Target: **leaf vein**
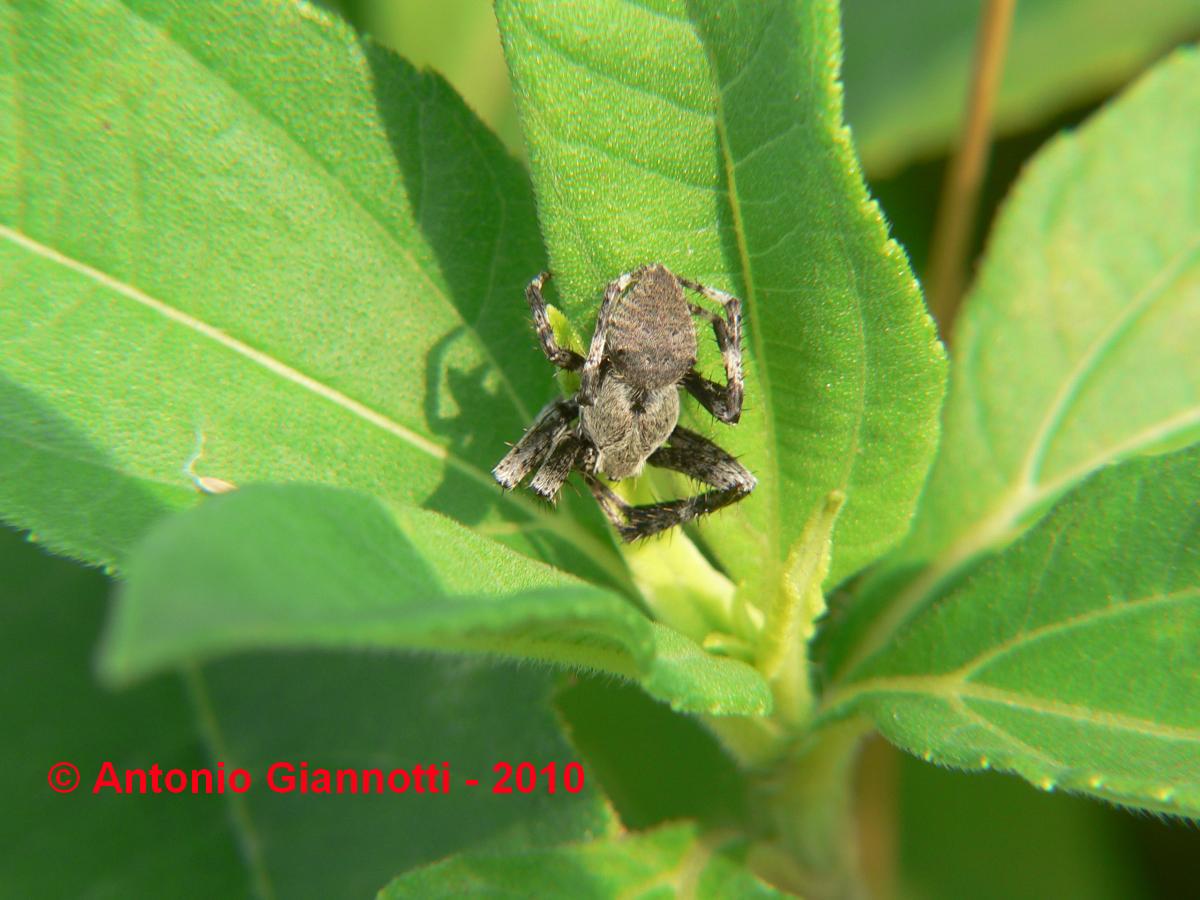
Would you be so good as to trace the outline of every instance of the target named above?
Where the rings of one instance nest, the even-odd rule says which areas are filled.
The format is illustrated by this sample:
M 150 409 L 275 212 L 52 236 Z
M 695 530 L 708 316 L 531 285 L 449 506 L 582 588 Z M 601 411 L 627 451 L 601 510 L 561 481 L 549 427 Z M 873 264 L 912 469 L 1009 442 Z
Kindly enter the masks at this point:
M 1197 234 L 1189 246 L 1179 252 L 1171 262 L 1133 300 L 1125 311 L 1100 333 L 1078 361 L 1047 409 L 1019 471 L 1019 481 L 1030 488 L 1037 488 L 1039 473 L 1050 445 L 1085 383 L 1096 372 L 1099 365 L 1125 334 L 1164 297 L 1169 297 L 1168 288 L 1187 272 L 1191 265 L 1200 255 L 1200 234 Z
M 964 681 L 975 681 L 974 676 L 980 674 L 984 668 L 997 660 L 1030 644 L 1048 637 L 1068 632 L 1108 618 L 1119 617 L 1146 607 L 1162 604 L 1168 605 L 1189 600 L 1200 599 L 1200 588 L 1193 587 L 1174 592 L 1151 595 L 1095 608 L 1071 617 L 1020 633 L 977 656 L 951 675 Z
M 249 111 L 284 137 L 334 189 L 348 199 L 352 207 L 383 236 L 385 240 L 409 265 L 411 269 L 424 281 L 432 295 L 440 299 L 446 308 L 453 311 L 479 348 L 481 355 L 496 372 L 515 410 L 527 419 L 528 413 L 506 370 L 500 366 L 489 344 L 462 315 L 458 308 L 450 299 L 442 285 L 418 262 L 414 253 L 400 241 L 374 209 L 346 185 L 317 154 L 295 136 L 280 122 L 254 103 L 221 73 L 215 69 L 199 56 L 187 45 L 163 26 L 147 18 L 121 0 L 122 5 L 128 13 L 159 33 L 173 46 L 178 48 L 199 66 L 228 88 L 231 95 L 239 99 Z

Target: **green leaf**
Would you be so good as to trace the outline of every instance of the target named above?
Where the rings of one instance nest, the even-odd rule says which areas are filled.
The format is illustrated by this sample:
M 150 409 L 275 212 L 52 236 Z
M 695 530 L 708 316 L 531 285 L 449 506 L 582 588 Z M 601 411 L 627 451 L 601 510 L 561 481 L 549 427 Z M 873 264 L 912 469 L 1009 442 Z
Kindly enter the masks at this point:
M 374 647 L 491 653 L 597 670 L 640 681 L 652 694 L 683 710 L 721 714 L 760 714 L 770 711 L 770 691 L 751 666 L 709 655 L 677 632 L 649 621 L 623 598 L 522 556 L 435 513 L 413 508 L 387 510 L 370 497 L 323 486 L 261 486 L 242 489 L 160 523 L 132 556 L 101 659 L 103 673 L 119 682 L 168 666 L 251 649 L 311 647 Z
M 1200 437 L 1200 191 L 1193 175 L 1200 166 L 1200 130 L 1191 111 L 1200 105 L 1200 55 L 1193 50 L 1178 53 L 1075 133 L 1062 136 L 1040 153 L 1021 179 L 998 224 L 984 264 L 956 329 L 955 361 L 941 447 L 910 536 L 862 592 L 847 621 L 829 637 L 831 670 L 847 673 L 886 645 L 893 634 L 970 560 L 1011 540 L 1061 495 L 1098 467 L 1137 454 L 1181 446 Z
M 773 701 L 770 689 L 756 669 L 738 660 L 709 653 L 683 634 L 656 621 L 652 626 L 655 648 L 651 669 L 641 677 L 644 687 L 653 695 L 669 703 L 676 711 L 704 713 L 715 715 L 766 715 L 772 711 Z
M 478 660 L 421 659 L 328 653 L 246 657 L 187 672 L 186 678 L 159 678 L 115 694 L 95 686 L 89 660 L 111 582 L 96 573 L 42 553 L 0 528 L 0 681 L 22 688 L 0 692 L 0 711 L 5 727 L 0 776 L 8 813 L 0 826 L 6 852 L 0 858 L 0 881 L 16 896 L 175 897 L 256 897 L 323 898 L 368 895 L 400 871 L 469 847 L 523 849 L 608 832 L 613 822 L 588 764 L 584 792 L 509 796 L 492 794 L 497 760 L 573 761 L 547 703 L 552 688 L 546 675 Z M 390 769 L 450 763 L 452 792 L 377 796 L 273 793 L 266 785 L 266 770 L 279 761 L 329 768 Z M 92 794 L 92 785 L 106 759 L 122 768 L 245 768 L 253 780 L 247 794 Z M 61 759 L 77 765 L 83 783 L 74 793 L 57 795 L 47 786 L 47 769 Z M 471 777 L 482 780 L 479 789 L 463 785 Z
M 849 0 L 843 10 L 846 52 L 847 113 L 863 161 L 870 173 L 892 172 L 909 160 L 946 148 L 959 133 L 982 3 L 932 0 Z M 1200 13 L 1194 0 L 1162 0 L 1133 4 L 1120 0 L 1021 0 L 1017 5 L 995 110 L 995 127 L 1001 135 L 1027 128 L 1071 107 L 1097 99 L 1121 85 L 1141 67 L 1179 40 L 1192 38 L 1200 28 Z
M 495 488 L 488 471 L 554 389 L 529 332 L 522 287 L 544 264 L 527 176 L 444 83 L 356 36 L 335 17 L 302 1 L 97 0 L 20 4 L 0 2 L 0 56 L 10 74 L 0 88 L 0 266 L 5 284 L 0 303 L 0 515 L 40 534 L 54 548 L 88 561 L 115 565 L 154 517 L 197 500 L 186 465 L 204 440 L 194 473 L 231 482 L 309 480 L 361 490 L 392 504 L 421 504 L 494 534 L 518 550 L 611 584 L 628 584 L 623 567 L 593 511 L 588 523 Z
M 1100 472 L 1062 501 L 1042 523 L 1011 547 L 979 565 L 899 634 L 897 640 L 826 698 L 826 718 L 859 708 L 869 712 L 882 732 L 901 747 L 945 765 L 1014 771 L 1046 790 L 1058 786 L 1127 804 L 1193 816 L 1200 813 L 1200 528 L 1200 445 L 1171 455 L 1130 461 Z
M 734 578 L 778 590 L 787 553 L 809 519 L 832 490 L 844 490 L 848 501 L 837 525 L 831 582 L 838 582 L 882 553 L 903 535 L 935 444 L 943 373 L 943 357 L 902 250 L 889 241 L 883 217 L 867 197 L 842 119 L 838 75 L 837 5 L 781 0 L 749 4 L 593 0 L 572 4 L 499 0 L 497 10 L 527 143 L 541 222 L 565 310 L 578 325 L 590 325 L 604 285 L 620 273 L 652 260 L 744 299 L 747 361 L 746 409 L 740 426 L 711 432 L 759 477 L 759 488 L 749 498 L 699 526 L 709 546 Z M 714 363 L 711 346 L 701 362 Z
M 210 763 L 189 708 L 188 696 L 178 679 L 159 679 L 117 696 L 94 685 L 89 658 L 109 588 L 108 579 L 66 561 L 49 557 L 7 528 L 0 528 L 0 683 L 0 719 L 4 724 L 4 740 L 0 745 L 0 784 L 7 814 L 0 818 L 0 882 L 12 896 L 121 898 L 163 896 L 204 898 L 249 896 L 249 880 L 228 822 L 228 800 L 215 795 L 179 796 L 92 794 L 92 785 L 104 760 L 143 770 L 158 761 L 190 770 Z M 71 794 L 55 794 L 47 784 L 47 770 L 62 760 L 77 766 L 81 785 Z
M 699 838 L 692 826 L 673 826 L 654 831 L 562 848 L 518 854 L 465 854 L 398 878 L 379 895 L 380 900 L 474 896 L 485 894 L 497 898 L 521 898 L 533 896 L 568 896 L 582 900 L 618 897 L 643 898 L 678 896 L 701 898 L 771 898 L 784 896 L 747 871 L 735 853 L 711 838 Z

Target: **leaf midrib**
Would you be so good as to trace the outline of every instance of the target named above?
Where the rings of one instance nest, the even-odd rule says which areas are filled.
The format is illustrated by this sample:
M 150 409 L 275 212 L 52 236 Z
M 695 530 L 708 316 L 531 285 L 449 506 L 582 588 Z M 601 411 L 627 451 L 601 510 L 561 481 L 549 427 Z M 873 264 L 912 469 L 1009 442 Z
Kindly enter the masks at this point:
M 1037 714 L 1062 718 L 1099 728 L 1107 728 L 1132 732 L 1147 737 L 1200 744 L 1200 729 L 1170 725 L 1131 715 L 1029 695 L 945 675 L 939 676 L 890 676 L 858 682 L 851 687 L 830 695 L 828 705 L 820 714 L 819 723 L 829 722 L 841 715 L 855 702 L 870 695 L 909 694 L 940 699 L 949 702 L 972 700 L 991 702 Z
M 1141 290 L 1127 309 L 1092 341 L 1047 407 L 1031 445 L 1008 489 L 962 534 L 935 557 L 927 561 L 921 574 L 907 584 L 883 609 L 843 665 L 840 681 L 858 669 L 894 636 L 918 607 L 965 564 L 1010 537 L 1017 524 L 1032 510 L 1105 463 L 1159 441 L 1200 422 L 1200 407 L 1186 407 L 1151 427 L 1144 428 L 1054 478 L 1039 485 L 1036 480 L 1045 453 L 1083 383 L 1112 344 L 1166 295 L 1167 288 L 1187 271 L 1200 254 L 1200 232 L 1195 233 L 1189 245 L 1175 255 Z
M 768 546 L 774 549 L 776 554 L 775 564 L 782 562 L 781 553 L 780 465 L 773 399 L 766 362 L 764 340 L 757 313 L 757 292 L 742 214 L 742 206 L 737 186 L 737 165 L 729 142 L 725 111 L 725 90 L 737 81 L 736 77 L 724 85 L 720 83 L 717 63 L 706 42 L 698 35 L 699 41 L 705 53 L 716 91 L 714 98 L 714 121 L 720 143 L 733 228 L 744 282 L 745 299 L 753 327 L 749 329 L 765 427 L 766 445 L 769 449 L 770 478 L 767 482 L 768 526 Z M 753 53 L 758 52 L 766 38 L 762 38 Z M 743 67 L 738 73 L 739 77 L 747 68 Z M 767 575 L 773 582 L 774 573 Z
M 459 470 L 481 484 L 493 487 L 494 483 L 489 476 L 443 447 L 360 402 L 224 332 L 219 329 L 85 263 L 74 259 L 7 226 L 0 224 L 0 237 L 48 261 L 64 267 L 208 339 L 375 426 L 432 457 Z M 565 537 L 618 577 L 620 584 L 628 582 L 623 568 L 618 568 L 600 542 L 573 519 L 564 516 L 556 517 L 549 523 L 550 516 L 533 502 L 516 493 L 500 492 L 500 500 L 541 521 L 548 520 L 545 527 Z
M 276 893 L 264 858 L 263 845 L 246 800 L 240 793 L 226 792 L 229 805 L 229 820 L 240 850 L 240 856 L 246 867 L 255 893 L 263 900 L 274 900 Z M 235 768 L 231 754 L 212 703 L 203 671 L 197 664 L 189 664 L 183 669 L 182 676 L 188 691 L 199 736 L 213 762 L 224 762 Z
M 508 375 L 472 323 L 467 321 L 439 284 L 416 259 L 411 250 L 402 244 L 374 210 L 343 182 L 309 147 L 299 140 L 279 121 L 257 105 L 223 74 L 215 69 L 164 26 L 147 18 L 129 6 L 126 0 L 118 0 L 119 4 L 132 16 L 162 36 L 164 40 L 181 51 L 198 66 L 227 88 L 230 94 L 240 100 L 252 114 L 280 135 L 309 162 L 327 184 L 347 199 L 352 207 L 383 236 L 388 244 L 407 261 L 412 271 L 418 274 L 433 295 L 437 297 L 447 309 L 452 310 L 463 328 L 469 334 L 485 361 L 497 374 L 516 411 L 523 420 L 528 420 L 530 415 Z M 317 27 L 330 28 L 329 23 L 310 19 Z M 417 97 L 418 109 L 423 109 L 422 99 Z
M 859 699 L 873 693 L 911 693 L 929 695 L 961 703 L 964 698 L 998 702 L 1042 713 L 1072 718 L 1102 727 L 1106 725 L 1200 743 L 1200 729 L 1182 729 L 1123 714 L 1089 708 L 1050 699 L 1034 697 L 973 680 L 987 666 L 1006 655 L 1032 643 L 1104 620 L 1138 612 L 1149 606 L 1173 604 L 1200 599 L 1200 587 L 1193 586 L 1176 591 L 1153 594 L 1096 608 L 1023 632 L 981 652 L 952 671 L 941 674 L 882 676 L 854 683 L 827 696 L 819 715 L 821 719 L 834 718 Z M 1069 715 L 1068 711 L 1080 711 Z

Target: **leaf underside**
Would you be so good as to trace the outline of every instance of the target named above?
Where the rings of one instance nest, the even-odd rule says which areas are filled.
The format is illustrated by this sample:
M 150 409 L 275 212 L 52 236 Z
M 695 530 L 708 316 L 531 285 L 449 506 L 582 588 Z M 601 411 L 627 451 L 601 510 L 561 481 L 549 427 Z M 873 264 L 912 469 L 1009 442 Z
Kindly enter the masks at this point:
M 1131 456 L 1183 446 L 1200 437 L 1200 261 L 1200 131 L 1191 112 L 1200 107 L 1200 53 L 1181 50 L 1077 131 L 1057 138 L 1030 165 L 1001 216 L 985 260 L 956 329 L 956 361 L 944 419 L 942 444 L 909 537 L 860 590 L 846 620 L 828 634 L 828 666 L 837 678 L 845 677 L 886 645 L 904 622 L 927 605 L 971 560 L 1008 543 L 1068 490 L 1097 468 Z
M 1174 454 L 1126 462 L 1097 474 L 1061 502 L 1046 519 L 1013 546 L 976 567 L 909 624 L 890 646 L 826 699 L 829 711 L 868 710 L 884 734 L 907 750 L 946 765 L 1014 771 L 1046 790 L 1058 786 L 1130 805 L 1194 816 L 1200 813 L 1200 583 L 1200 445 Z

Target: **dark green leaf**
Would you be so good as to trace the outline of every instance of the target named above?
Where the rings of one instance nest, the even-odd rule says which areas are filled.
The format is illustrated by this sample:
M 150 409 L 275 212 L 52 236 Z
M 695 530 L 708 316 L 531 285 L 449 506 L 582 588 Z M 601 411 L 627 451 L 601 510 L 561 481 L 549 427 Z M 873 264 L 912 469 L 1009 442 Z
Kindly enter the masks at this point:
M 494 794 L 491 788 L 500 778 L 493 768 L 498 761 L 563 764 L 578 759 L 563 739 L 547 703 L 552 688 L 546 675 L 484 660 L 419 658 L 357 653 L 302 653 L 232 659 L 205 668 L 198 694 L 204 701 L 202 722 L 222 759 L 251 771 L 256 784 L 246 798 L 240 837 L 269 893 L 281 898 L 367 897 L 398 873 L 472 847 L 519 851 L 608 833 L 615 825 L 587 770 L 583 793 Z M 267 767 L 281 761 L 331 769 L 406 769 L 450 763 L 450 793 L 356 794 L 276 793 L 265 787 Z
M 160 679 L 117 696 L 95 687 L 88 662 L 110 584 L 105 577 L 63 560 L 52 559 L 6 528 L 0 528 L 0 681 L 0 714 L 5 736 L 0 748 L 0 789 L 5 799 L 5 814 L 0 822 L 0 882 L 11 896 L 124 898 L 162 896 L 186 898 L 250 897 L 252 886 L 228 822 L 228 800 L 220 796 L 94 795 L 91 789 L 104 761 L 142 770 L 157 762 L 188 769 L 210 765 L 183 686 L 177 679 Z M 59 761 L 73 762 L 80 774 L 80 786 L 71 794 L 56 794 L 48 784 L 48 769 Z
M 632 687 L 597 678 L 582 678 L 557 694 L 555 703 L 568 738 L 587 763 L 589 774 L 602 789 L 626 827 L 640 830 L 672 820 L 697 819 L 708 825 L 729 826 L 746 822 L 747 778 L 707 729 L 693 717 L 676 714 Z
M 5 736 L 0 785 L 7 800 L 0 879 L 13 896 L 126 898 L 152 896 L 321 898 L 368 895 L 399 871 L 474 845 L 520 849 L 606 832 L 612 821 L 588 766 L 584 792 L 510 796 L 492 794 L 498 760 L 566 763 L 575 759 L 546 706 L 550 689 L 547 677 L 478 660 L 405 659 L 378 655 L 318 654 L 244 658 L 189 671 L 185 681 L 163 677 L 116 694 L 96 689 L 88 663 L 110 582 L 73 564 L 48 558 L 7 531 L 0 531 L 0 570 L 7 576 L 0 594 L 0 678 L 10 687 L 0 697 Z M 316 767 L 390 770 L 450 762 L 451 794 L 275 794 L 266 785 L 266 768 L 279 761 Z M 245 795 L 93 795 L 92 785 L 105 759 L 122 768 L 245 768 L 254 781 Z M 77 764 L 83 783 L 73 794 L 55 794 L 47 784 L 48 767 L 62 759 Z M 463 785 L 467 777 L 481 780 L 478 789 Z

